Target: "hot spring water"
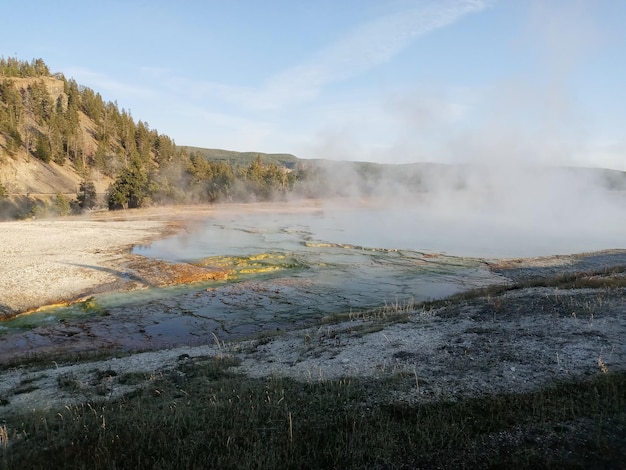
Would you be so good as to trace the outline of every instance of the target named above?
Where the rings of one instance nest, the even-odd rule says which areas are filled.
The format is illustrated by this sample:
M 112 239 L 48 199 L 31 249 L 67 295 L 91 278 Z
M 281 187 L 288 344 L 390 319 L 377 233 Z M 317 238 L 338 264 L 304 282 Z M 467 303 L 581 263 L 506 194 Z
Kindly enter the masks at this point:
M 490 272 L 482 258 L 515 257 L 566 254 L 621 247 L 626 239 L 621 228 L 579 224 L 578 230 L 558 231 L 559 223 L 525 226 L 514 216 L 496 219 L 490 212 L 465 214 L 461 210 L 453 220 L 437 211 L 411 208 L 392 210 L 374 207 L 342 209 L 328 207 L 315 210 L 289 210 L 281 212 L 217 210 L 214 216 L 185 233 L 135 248 L 134 253 L 173 262 L 183 262 L 225 269 L 231 273 L 227 282 L 210 281 L 182 286 L 159 288 L 99 296 L 90 303 L 51 309 L 3 323 L 2 331 L 24 329 L 106 312 L 112 322 L 119 317 L 132 318 L 140 332 L 152 338 L 162 337 L 164 344 L 187 343 L 193 334 L 204 340 L 214 334 L 222 338 L 247 335 L 261 331 L 310 322 L 327 315 L 374 308 L 392 304 L 403 305 L 447 296 L 459 291 L 507 281 Z
M 137 247 L 134 253 L 175 262 L 193 261 L 216 256 L 242 256 L 270 252 L 293 253 L 305 255 L 314 253 L 323 245 L 360 247 L 375 250 L 399 250 L 446 254 L 452 256 L 490 259 L 563 255 L 626 247 L 626 226 L 615 214 L 599 217 L 586 212 L 577 213 L 576 207 L 571 209 L 573 214 L 552 214 L 531 219 L 513 208 L 509 211 L 498 211 L 485 207 L 478 211 L 459 207 L 454 214 L 439 209 L 407 205 L 393 208 L 370 207 L 342 209 L 329 207 L 312 212 L 250 213 L 220 212 L 190 233 L 157 241 L 146 247 Z M 626 199 L 623 208 L 621 215 L 626 215 Z

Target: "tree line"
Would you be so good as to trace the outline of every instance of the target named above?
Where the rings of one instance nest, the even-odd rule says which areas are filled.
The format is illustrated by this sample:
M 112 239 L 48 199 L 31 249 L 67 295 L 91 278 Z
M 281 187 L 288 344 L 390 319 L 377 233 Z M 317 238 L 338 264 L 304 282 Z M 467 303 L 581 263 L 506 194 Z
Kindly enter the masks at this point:
M 176 146 L 173 140 L 149 127 L 147 122 L 134 119 L 129 111 L 119 108 L 116 102 L 105 101 L 100 94 L 58 74 L 53 75 L 42 59 L 35 59 L 30 62 L 1 57 L 0 62 L 0 135 L 4 138 L 1 151 L 10 156 L 24 152 L 47 163 L 54 162 L 59 165 L 70 165 L 83 179 L 75 203 L 79 210 L 89 208 L 97 203 L 91 175 L 96 170 L 113 180 L 106 196 L 106 204 L 111 209 L 142 207 L 149 204 L 260 200 L 267 200 L 281 196 L 293 190 L 298 179 L 298 171 L 264 162 L 260 156 L 251 163 L 244 165 L 208 160 L 199 154 Z

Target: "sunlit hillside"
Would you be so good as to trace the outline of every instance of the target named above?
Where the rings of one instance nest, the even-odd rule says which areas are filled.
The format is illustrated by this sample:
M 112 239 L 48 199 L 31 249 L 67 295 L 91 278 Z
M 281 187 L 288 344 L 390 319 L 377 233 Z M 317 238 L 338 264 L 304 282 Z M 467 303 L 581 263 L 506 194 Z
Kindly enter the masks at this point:
M 23 217 L 45 213 L 64 213 L 101 206 L 113 209 L 163 203 L 211 202 L 223 199 L 243 198 L 243 194 L 261 198 L 289 189 L 293 183 L 292 170 L 297 160 L 294 156 L 271 156 L 263 154 L 243 154 L 239 160 L 236 152 L 218 151 L 177 147 L 171 137 L 159 133 L 144 121 L 138 120 L 115 102 L 105 102 L 98 92 L 83 86 L 59 73 L 52 73 L 41 58 L 27 62 L 2 58 L 0 63 L 0 211 L 5 217 Z

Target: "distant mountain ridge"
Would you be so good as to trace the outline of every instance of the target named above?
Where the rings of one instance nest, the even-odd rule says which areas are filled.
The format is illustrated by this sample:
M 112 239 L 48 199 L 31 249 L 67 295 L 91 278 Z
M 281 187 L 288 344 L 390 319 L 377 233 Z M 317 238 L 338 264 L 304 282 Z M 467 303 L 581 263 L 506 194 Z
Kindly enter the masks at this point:
M 256 152 L 242 152 L 219 149 L 214 149 L 186 146 L 181 147 L 191 153 L 195 153 L 200 155 L 208 160 L 215 161 L 222 161 L 234 164 L 251 164 L 255 159 L 260 157 L 264 163 L 273 163 L 290 169 L 294 169 L 298 163 L 303 160 L 291 154 L 280 154 Z

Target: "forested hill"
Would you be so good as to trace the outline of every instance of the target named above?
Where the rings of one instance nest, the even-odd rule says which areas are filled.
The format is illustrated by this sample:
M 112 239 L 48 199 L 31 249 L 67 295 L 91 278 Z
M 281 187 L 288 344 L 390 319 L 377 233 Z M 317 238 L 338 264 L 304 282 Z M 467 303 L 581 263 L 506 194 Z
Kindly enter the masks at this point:
M 41 58 L 27 62 L 1 57 L 0 62 L 0 219 L 73 213 L 99 207 L 118 209 L 158 204 L 183 204 L 228 201 L 273 200 L 295 195 L 301 197 L 386 197 L 397 201 L 416 193 L 439 191 L 443 188 L 470 191 L 474 188 L 485 194 L 517 174 L 486 167 L 421 163 L 401 165 L 299 159 L 291 154 L 269 154 L 176 146 L 173 139 L 150 128 L 147 122 L 135 119 L 116 103 L 103 100 L 100 94 L 59 73 L 52 73 Z M 626 191 L 626 173 L 612 170 L 555 168 L 542 170 L 542 174 L 559 174 L 559 185 L 591 178 L 608 189 Z
M 210 161 L 219 162 L 225 162 L 237 165 L 249 165 L 255 160 L 260 157 L 263 162 L 267 164 L 272 163 L 285 168 L 296 169 L 298 165 L 303 163 L 301 159 L 291 154 L 271 154 L 256 152 L 241 152 L 219 149 L 212 149 L 187 146 L 182 148 L 192 154 L 199 155 Z
M 297 158 L 293 156 L 257 154 L 241 154 L 241 158 L 234 152 L 178 147 L 170 137 L 150 128 L 147 122 L 134 119 L 130 113 L 116 103 L 103 100 L 100 94 L 59 73 L 52 73 L 41 58 L 28 62 L 2 57 L 0 61 L 0 215 L 17 217 L 46 212 L 68 213 L 101 205 L 113 209 L 163 203 L 188 203 L 273 197 L 293 188 Z

